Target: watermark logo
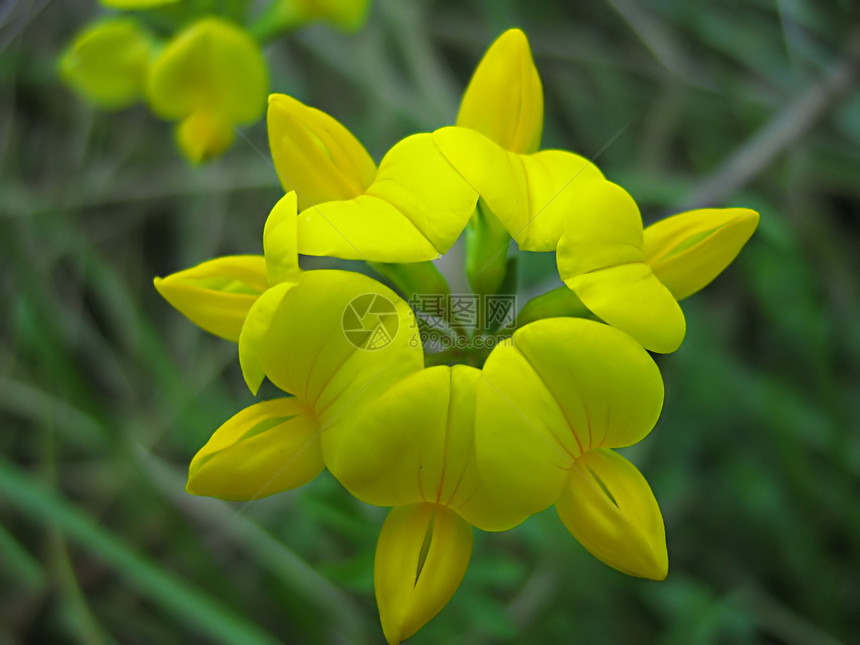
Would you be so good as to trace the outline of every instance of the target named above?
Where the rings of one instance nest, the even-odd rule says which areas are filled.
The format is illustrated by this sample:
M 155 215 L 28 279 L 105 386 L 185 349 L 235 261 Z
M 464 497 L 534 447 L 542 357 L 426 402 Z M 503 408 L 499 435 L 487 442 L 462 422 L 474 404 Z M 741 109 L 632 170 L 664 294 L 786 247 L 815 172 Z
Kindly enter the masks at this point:
M 413 310 L 422 314 L 422 320 L 428 327 L 438 329 L 462 329 L 477 328 L 502 332 L 511 331 L 516 328 L 516 295 L 500 294 L 479 295 L 475 294 L 415 294 L 411 296 L 409 303 Z
M 347 340 L 356 347 L 363 350 L 372 351 L 384 348 L 392 342 L 396 336 L 400 325 L 399 315 L 393 302 L 379 294 L 363 294 L 350 301 L 344 310 L 342 318 L 342 327 Z
M 510 335 L 516 327 L 516 294 L 422 294 L 414 293 L 408 301 L 417 315 L 411 326 L 418 327 L 417 335 L 426 352 L 432 353 L 449 351 L 467 353 L 473 352 L 486 353 L 497 345 L 510 340 Z

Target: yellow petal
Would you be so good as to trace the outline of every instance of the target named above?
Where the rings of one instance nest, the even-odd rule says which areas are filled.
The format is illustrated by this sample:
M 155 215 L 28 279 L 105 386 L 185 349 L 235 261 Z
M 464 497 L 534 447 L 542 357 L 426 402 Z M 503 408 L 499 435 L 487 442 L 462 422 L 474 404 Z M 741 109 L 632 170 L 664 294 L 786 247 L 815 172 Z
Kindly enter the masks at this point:
M 566 221 L 566 230 L 557 247 L 557 263 L 560 276 L 567 286 L 573 290 L 585 306 L 609 324 L 629 334 L 649 350 L 664 353 L 675 351 L 680 346 L 686 332 L 683 313 L 672 295 L 653 274 L 644 257 L 641 218 L 634 200 L 620 187 L 607 181 L 594 183 L 578 194 L 560 198 L 561 202 L 570 198 L 575 215 Z
M 238 413 L 219 428 L 191 462 L 186 490 L 190 493 L 230 500 L 252 500 L 301 486 L 313 479 L 324 468 L 319 439 L 319 426 L 309 407 L 296 398 L 282 398 L 255 404 Z
M 571 533 L 588 551 L 608 565 L 630 575 L 659 580 L 666 578 L 668 570 L 668 559 L 663 519 L 658 505 L 646 480 L 633 464 L 611 450 L 597 449 L 586 453 L 576 461 L 565 486 L 564 491 L 555 504 L 559 517 Z
M 434 504 L 420 503 L 391 509 L 383 526 L 378 541 L 374 565 L 374 585 L 381 622 L 386 640 L 393 645 L 411 636 L 437 614 L 451 599 L 465 574 L 471 555 L 473 540 L 473 528 L 452 510 Z
M 249 123 L 258 119 L 264 108 L 268 82 L 265 62 L 258 44 L 243 30 L 233 23 L 214 17 L 208 17 L 194 23 L 170 41 L 153 64 L 148 78 L 147 97 L 154 112 L 165 119 L 179 119 L 201 110 L 218 113 L 223 119 L 232 123 Z
M 609 324 L 627 333 L 649 350 L 660 353 L 671 353 L 679 348 L 685 335 L 686 325 L 682 310 L 670 292 L 653 274 L 649 266 L 644 263 L 631 263 L 569 278 L 564 281 L 589 309 Z
M 326 202 L 303 211 L 299 219 L 299 251 L 303 254 L 383 262 L 416 262 L 434 259 L 447 252 L 462 232 L 475 207 L 478 195 L 455 171 L 438 150 L 431 134 L 419 134 L 405 138 L 393 147 L 383 159 L 373 182 L 361 196 L 347 201 Z
M 128 106 L 140 98 L 143 93 L 146 75 L 152 53 L 152 44 L 149 34 L 136 21 L 129 19 L 115 19 L 94 24 L 79 34 L 65 52 L 60 62 L 60 70 L 65 81 L 91 101 L 103 108 L 116 109 Z
M 571 199 L 598 181 L 603 182 L 602 173 L 587 159 L 566 151 L 548 150 L 529 155 L 518 155 L 505 150 L 478 132 L 466 128 L 448 127 L 433 132 L 434 140 L 442 153 L 470 185 L 476 190 L 492 212 L 501 222 L 523 251 L 554 251 L 563 232 L 565 221 L 575 216 L 580 202 Z
M 265 374 L 279 388 L 300 397 L 315 409 L 322 427 L 327 428 L 324 439 L 335 424 L 355 420 L 366 402 L 374 399 L 404 377 L 423 367 L 423 353 L 413 313 L 407 304 L 388 288 L 364 275 L 343 271 L 303 271 L 301 281 L 283 297 L 260 347 Z
M 694 210 L 666 218 L 646 228 L 644 234 L 644 251 L 646 259 L 657 277 L 679 301 L 695 293 L 706 286 L 730 264 L 753 234 L 759 222 L 759 214 L 752 210 L 740 208 Z
M 159 292 L 173 307 L 204 330 L 231 341 L 238 342 L 243 323 L 250 308 L 260 295 L 268 288 L 264 256 L 243 256 L 229 256 L 213 259 L 163 278 L 155 278 L 154 285 Z
M 534 64 L 525 34 L 520 29 L 510 29 L 502 34 L 487 51 L 476 69 L 462 100 L 456 125 L 479 131 L 507 150 L 516 153 L 533 153 L 539 148 L 543 123 L 543 93 L 540 78 Z
M 586 451 L 596 447 L 620 447 L 637 442 L 653 428 L 662 407 L 663 386 L 659 371 L 647 352 L 627 335 L 602 323 L 576 318 L 554 318 L 537 321 L 519 329 L 508 343 L 496 347 L 485 362 L 477 393 L 475 439 L 478 466 L 486 483 L 513 507 L 536 513 L 552 504 L 561 492 L 573 463 Z
M 188 159 L 193 163 L 199 163 L 221 155 L 231 144 L 234 137 L 233 125 L 215 112 L 201 111 L 196 111 L 182 121 L 177 129 L 177 137 L 180 148 Z
M 298 260 L 297 243 L 297 197 L 295 192 L 289 192 L 277 202 L 266 221 L 264 228 L 263 239 L 264 254 L 266 259 L 267 278 L 270 285 L 275 285 L 284 281 L 295 282 L 298 278 L 300 272 Z
M 325 450 L 326 462 L 330 470 L 351 493 L 363 501 L 380 506 L 392 506 L 425 501 L 445 505 L 455 510 L 470 523 L 486 530 L 504 530 L 522 522 L 528 515 L 508 508 L 506 501 L 484 486 L 477 469 L 474 454 L 475 395 L 481 371 L 464 365 L 431 367 L 405 378 L 368 406 L 334 451 Z
M 268 289 L 254 302 L 247 314 L 238 340 L 239 346 L 239 360 L 245 382 L 252 393 L 256 395 L 265 377 L 262 355 L 264 339 L 270 328 L 275 314 L 282 302 L 285 295 L 298 284 L 298 279 L 293 282 L 282 282 Z
M 282 94 L 273 94 L 269 96 L 268 121 L 269 142 L 274 163 L 284 191 L 297 191 L 299 211 L 322 202 L 351 199 L 361 194 L 371 183 L 376 173 L 376 165 L 360 142 L 339 122 L 325 113 Z

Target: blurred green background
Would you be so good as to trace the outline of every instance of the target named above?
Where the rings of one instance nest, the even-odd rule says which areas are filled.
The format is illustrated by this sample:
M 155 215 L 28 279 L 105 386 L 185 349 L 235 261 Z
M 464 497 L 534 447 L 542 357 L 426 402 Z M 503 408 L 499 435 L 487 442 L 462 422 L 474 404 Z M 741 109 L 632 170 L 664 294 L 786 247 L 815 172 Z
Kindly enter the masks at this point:
M 349 36 L 315 25 L 268 46 L 273 90 L 291 94 L 342 119 L 377 159 L 400 137 L 453 122 L 461 91 L 487 45 L 508 26 L 521 26 L 528 34 L 544 84 L 547 108 L 544 147 L 562 147 L 590 157 L 639 201 L 647 221 L 696 205 L 749 206 L 762 212 L 761 228 L 733 266 L 710 287 L 684 303 L 689 332 L 681 351 L 659 359 L 668 390 L 664 413 L 654 433 L 627 453 L 651 482 L 666 518 L 670 576 L 661 584 L 629 578 L 594 560 L 569 536 L 551 509 L 506 534 L 478 534 L 472 565 L 451 604 L 412 640 L 416 643 L 759 643 L 820 644 L 860 642 L 860 162 L 860 16 L 853 2 L 676 0 L 561 2 L 377 0 L 364 30 Z M 100 11 L 91 0 L 5 0 L 0 8 L 0 643 L 381 643 L 372 587 L 372 551 L 385 512 L 354 501 L 326 474 L 304 489 L 244 505 L 188 496 L 183 489 L 187 462 L 218 425 L 253 400 L 242 382 L 234 346 L 199 331 L 156 296 L 151 279 L 224 253 L 259 253 L 263 221 L 281 193 L 268 153 L 264 122 L 247 129 L 221 160 L 192 169 L 173 147 L 171 128 L 140 107 L 112 114 L 95 111 L 58 82 L 55 60 L 75 32 Z M 556 285 L 552 257 L 532 257 L 521 274 L 522 294 Z

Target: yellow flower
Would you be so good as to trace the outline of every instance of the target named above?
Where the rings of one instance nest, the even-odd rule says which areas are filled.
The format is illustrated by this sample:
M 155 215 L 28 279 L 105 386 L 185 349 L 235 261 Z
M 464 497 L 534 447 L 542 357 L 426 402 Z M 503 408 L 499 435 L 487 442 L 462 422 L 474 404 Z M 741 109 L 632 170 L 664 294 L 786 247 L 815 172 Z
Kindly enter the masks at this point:
M 495 271 L 496 275 L 489 278 L 489 291 L 503 279 L 507 236 L 501 237 L 496 229 L 500 226 L 525 251 L 554 251 L 563 230 L 563 223 L 568 213 L 562 212 L 554 202 L 561 191 L 576 192 L 604 176 L 589 160 L 570 152 L 558 150 L 538 151 L 543 126 L 543 97 L 542 86 L 525 36 L 519 29 L 511 29 L 502 34 L 488 50 L 479 64 L 462 100 L 456 126 L 443 128 L 434 132 L 434 139 L 441 152 L 479 194 L 487 212 L 475 214 L 489 222 L 476 221 L 475 238 L 466 253 L 476 255 L 474 270 L 469 272 L 474 287 L 484 271 Z
M 242 368 L 254 392 L 266 374 L 282 391 L 296 396 L 251 405 L 221 426 L 193 460 L 189 471 L 188 492 L 228 499 L 252 499 L 299 486 L 311 480 L 324 466 L 320 438 L 323 431 L 345 421 L 394 383 L 423 366 L 421 345 L 412 337 L 415 319 L 407 304 L 385 286 L 363 275 L 342 271 L 312 271 L 299 274 L 295 244 L 295 194 L 283 197 L 263 233 L 267 256 L 236 256 L 219 258 L 155 282 L 161 294 L 180 311 L 203 328 L 239 341 Z M 355 299 L 377 298 L 388 306 L 386 330 L 393 330 L 381 346 L 368 350 L 344 333 L 344 315 Z
M 509 510 L 534 513 L 554 504 L 565 526 L 584 547 L 607 564 L 628 574 L 657 579 L 665 578 L 668 565 L 662 516 L 648 484 L 634 466 L 611 449 L 634 445 L 651 431 L 659 416 L 663 401 L 663 383 L 656 365 L 641 346 L 624 333 L 603 324 L 582 319 L 556 318 L 534 322 L 516 331 L 509 343 L 496 347 L 486 361 L 478 384 L 475 423 L 475 452 L 480 472 L 490 490 L 506 501 Z
M 284 189 L 298 192 L 301 208 L 298 227 L 299 252 L 303 254 L 382 262 L 418 262 L 434 259 L 447 252 L 459 236 L 475 207 L 477 195 L 440 153 L 430 133 L 408 136 L 390 149 L 377 168 L 359 142 L 335 120 L 286 96 L 276 95 L 270 98 L 268 121 L 273 158 Z
M 282 296 L 258 342 L 261 369 L 279 389 L 294 396 L 253 404 L 224 423 L 194 458 L 189 469 L 187 489 L 190 493 L 234 500 L 253 499 L 300 486 L 314 478 L 325 466 L 324 442 L 328 434 L 360 417 L 365 406 L 406 376 L 420 370 L 424 362 L 421 346 L 413 340 L 414 317 L 407 304 L 382 284 L 360 274 L 343 271 L 320 270 L 305 272 L 300 282 Z M 384 343 L 372 349 L 363 348 L 344 332 L 344 313 L 357 299 L 378 298 L 389 305 L 394 331 Z
M 374 583 L 383 630 L 389 643 L 397 643 L 412 635 L 444 607 L 458 588 L 469 562 L 472 545 L 472 525 L 487 530 L 505 530 L 523 521 L 529 514 L 506 506 L 505 501 L 484 485 L 477 468 L 474 441 L 476 392 L 482 374 L 475 368 L 457 365 L 432 367 L 408 376 L 367 406 L 359 419 L 324 438 L 324 450 L 330 470 L 355 497 L 372 504 L 393 507 L 382 529 L 377 547 L 374 570 Z
M 111 109 L 123 108 L 137 101 L 143 94 L 146 76 L 153 50 L 150 34 L 133 19 L 113 19 L 94 24 L 79 34 L 64 54 L 60 62 L 60 71 L 65 81 L 85 97 L 100 107 Z
M 604 181 L 585 190 L 560 196 L 558 204 L 572 213 L 557 249 L 557 264 L 561 278 L 587 308 L 606 322 L 628 333 L 649 350 L 662 353 L 673 352 L 682 344 L 686 329 L 684 315 L 677 301 L 702 288 L 729 264 L 752 234 L 758 222 L 758 214 L 747 209 L 708 209 L 681 214 L 655 224 L 644 234 L 639 209 L 630 195 L 617 185 Z
M 553 505 L 565 527 L 594 556 L 625 574 L 660 580 L 669 572 L 662 511 L 642 473 L 616 450 L 638 443 L 652 430 L 663 408 L 664 384 L 649 351 L 672 352 L 683 342 L 686 323 L 678 301 L 703 288 L 732 261 L 757 227 L 758 213 L 745 209 L 704 209 L 675 215 L 644 230 L 634 199 L 585 159 L 563 150 L 538 151 L 543 120 L 543 92 L 524 34 L 512 29 L 497 40 L 482 60 L 464 96 L 456 126 L 403 138 L 376 165 L 359 141 L 331 116 L 284 95 L 270 96 L 268 122 L 273 159 L 286 195 L 273 207 L 263 230 L 263 255 L 221 257 L 155 281 L 159 292 L 177 309 L 205 329 L 238 343 L 240 369 L 254 394 L 266 377 L 288 396 L 251 405 L 221 426 L 190 463 L 187 491 L 242 501 L 301 486 L 326 467 L 358 500 L 391 508 L 379 534 L 374 565 L 374 587 L 385 639 L 396 644 L 414 634 L 450 601 L 468 569 L 474 530 L 502 531 Z M 463 333 L 465 359 L 484 366 L 444 365 L 426 368 L 414 313 L 392 290 L 359 273 L 326 270 L 300 271 L 298 253 L 367 260 L 401 289 L 444 298 L 451 290 L 430 261 L 450 248 L 471 218 L 466 235 L 468 278 L 478 293 L 496 293 L 511 276 L 504 252 L 512 236 L 524 250 L 554 252 L 565 286 L 535 299 L 522 311 L 525 324 L 487 354 L 484 334 L 493 321 L 476 321 L 474 334 Z M 180 138 L 187 147 L 227 145 L 217 136 L 226 113 L 199 108 L 196 86 L 179 87 L 179 72 L 164 72 L 184 110 Z M 176 60 L 210 59 L 207 47 L 184 45 Z M 452 352 L 434 357 L 440 363 L 456 355 Z M 493 275 L 480 276 L 491 263 Z
M 264 110 L 268 82 L 265 62 L 258 45 L 246 32 L 234 24 L 211 16 L 193 24 L 170 41 L 153 64 L 148 78 L 147 98 L 152 109 L 158 115 L 168 120 L 182 119 L 176 135 L 181 148 L 189 160 L 196 163 L 221 154 L 232 142 L 234 125 L 255 122 Z

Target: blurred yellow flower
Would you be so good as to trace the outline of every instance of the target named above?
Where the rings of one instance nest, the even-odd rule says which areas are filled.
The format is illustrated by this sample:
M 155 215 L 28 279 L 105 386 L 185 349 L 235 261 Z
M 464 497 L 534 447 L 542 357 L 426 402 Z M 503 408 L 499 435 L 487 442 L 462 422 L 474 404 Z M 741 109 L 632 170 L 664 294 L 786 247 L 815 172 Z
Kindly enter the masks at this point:
M 195 163 L 220 155 L 233 141 L 233 130 L 236 124 L 252 123 L 259 118 L 265 108 L 265 98 L 268 86 L 266 65 L 259 46 L 247 33 L 235 24 L 210 16 L 195 23 L 171 40 L 154 62 L 148 78 L 147 99 L 154 112 L 165 119 L 183 119 L 178 129 L 178 141 L 187 158 Z
M 126 107 L 142 97 L 145 86 L 147 72 L 154 52 L 150 34 L 133 19 L 120 18 L 100 22 L 90 26 L 76 37 L 61 58 L 60 69 L 63 79 L 86 98 L 102 108 L 115 109 Z

